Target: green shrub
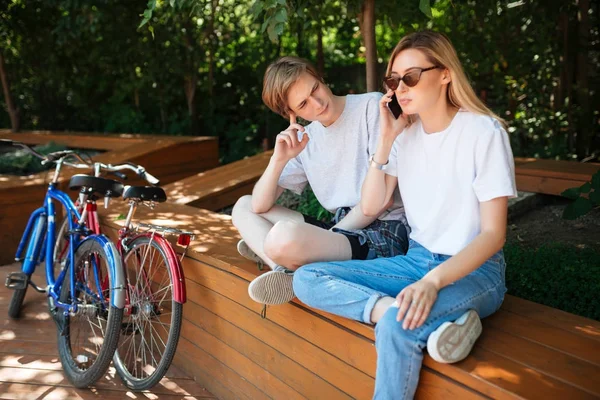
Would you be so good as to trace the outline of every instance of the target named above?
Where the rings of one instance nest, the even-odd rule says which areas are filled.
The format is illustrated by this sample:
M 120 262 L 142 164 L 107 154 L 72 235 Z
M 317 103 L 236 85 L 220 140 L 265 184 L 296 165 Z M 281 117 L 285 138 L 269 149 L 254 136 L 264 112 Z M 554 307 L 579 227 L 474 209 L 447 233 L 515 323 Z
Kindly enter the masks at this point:
M 324 209 L 318 201 L 310 187 L 307 187 L 301 195 L 300 202 L 298 206 L 297 211 L 303 214 L 311 216 L 317 219 L 323 221 L 328 222 L 333 218 L 333 214 Z
M 26 175 L 53 168 L 53 164 L 42 165 L 41 160 L 25 151 L 25 150 L 20 149 L 12 152 L 6 153 L 0 155 L 0 174 L 21 175 Z M 66 146 L 51 142 L 43 145 L 35 146 L 34 149 L 39 153 L 44 155 L 56 151 L 67 150 Z
M 568 312 L 600 321 L 600 252 L 594 249 L 586 248 L 582 249 L 559 243 L 546 244 L 537 249 L 528 249 L 518 245 L 506 245 L 504 249 L 507 264 L 506 281 L 509 294 L 526 299 Z

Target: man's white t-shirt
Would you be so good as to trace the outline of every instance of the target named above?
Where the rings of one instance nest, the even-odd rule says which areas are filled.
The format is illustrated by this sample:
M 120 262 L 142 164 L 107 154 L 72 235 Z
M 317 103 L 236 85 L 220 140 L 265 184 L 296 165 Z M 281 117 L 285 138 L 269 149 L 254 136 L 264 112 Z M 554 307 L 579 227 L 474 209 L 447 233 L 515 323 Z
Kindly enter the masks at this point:
M 398 177 L 398 186 L 405 206 L 406 214 L 411 230 L 410 237 L 433 253 L 455 255 L 470 243 L 480 232 L 480 203 L 504 196 L 516 197 L 516 188 L 513 156 L 507 133 L 496 119 L 460 110 L 445 131 L 426 134 L 419 119 L 400 134 L 394 143 L 385 173 Z
M 360 201 L 362 184 L 368 171 L 371 155 L 375 153 L 379 132 L 379 101 L 383 94 L 376 92 L 357 95 L 347 95 L 344 110 L 335 122 L 327 127 L 316 121 L 306 126 L 305 131 L 310 140 L 305 149 L 297 156 L 287 163 L 277 184 L 281 187 L 300 194 L 308 183 L 309 183 L 318 201 L 324 208 L 333 213 L 340 207 L 355 207 Z M 378 218 L 382 220 L 399 220 L 406 223 L 402 202 L 399 195 L 396 195 L 392 206 Z

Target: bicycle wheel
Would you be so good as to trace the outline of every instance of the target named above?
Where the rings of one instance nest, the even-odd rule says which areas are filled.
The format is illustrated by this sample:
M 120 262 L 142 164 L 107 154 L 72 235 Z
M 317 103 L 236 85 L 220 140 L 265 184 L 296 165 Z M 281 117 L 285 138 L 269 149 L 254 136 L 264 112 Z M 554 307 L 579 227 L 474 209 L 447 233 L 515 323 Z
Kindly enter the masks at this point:
M 9 305 L 8 314 L 10 318 L 16 319 L 20 317 L 23 302 L 26 295 L 27 289 L 29 285 L 30 275 L 27 275 L 26 284 L 24 289 L 14 289 Z
M 74 259 L 75 293 L 70 292 L 70 272 L 61 286 L 60 301 L 67 303 L 77 302 L 77 312 L 66 314 L 61 309 L 57 316 L 59 328 L 58 339 L 59 356 L 66 376 L 75 387 L 82 388 L 95 383 L 107 370 L 118 342 L 123 313 L 123 308 L 119 309 L 111 304 L 110 299 L 116 295 L 116 288 L 121 285 L 109 272 L 109 260 L 116 260 L 118 268 L 122 268 L 115 245 L 103 238 L 91 236 L 77 248 Z
M 144 235 L 133 240 L 124 258 L 124 267 L 127 273 L 130 314 L 124 317 L 122 336 L 114 356 L 114 363 L 119 376 L 126 386 L 132 390 L 139 391 L 149 389 L 161 380 L 167 371 L 173 359 L 179 339 L 182 319 L 183 305 L 175 301 L 173 294 L 173 279 L 166 251 L 155 241 Z
M 23 302 L 26 295 L 30 279 L 32 274 L 26 274 L 25 285 L 23 289 L 14 289 L 9 305 L 8 314 L 10 318 L 16 319 L 20 317 Z M 27 240 L 27 244 L 23 251 L 22 258 L 25 259 L 28 250 L 31 246 L 35 246 L 37 241 L 41 236 L 45 236 L 45 217 L 38 217 L 33 229 L 29 232 L 29 236 Z M 39 257 L 39 253 L 32 255 L 33 259 L 37 261 Z M 20 265 L 24 265 L 22 261 Z M 39 248 L 38 252 L 42 250 Z

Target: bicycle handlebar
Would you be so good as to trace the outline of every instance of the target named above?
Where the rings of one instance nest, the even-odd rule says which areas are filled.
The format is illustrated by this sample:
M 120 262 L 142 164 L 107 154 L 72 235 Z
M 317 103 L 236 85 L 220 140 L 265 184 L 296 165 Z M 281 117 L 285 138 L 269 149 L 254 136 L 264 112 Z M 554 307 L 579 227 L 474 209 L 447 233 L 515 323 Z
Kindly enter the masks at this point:
M 119 164 L 114 165 L 110 164 L 105 164 L 98 162 L 95 163 L 96 168 L 100 168 L 113 173 L 124 170 L 130 170 L 137 174 L 141 178 L 146 180 L 149 184 L 156 186 L 161 182 L 158 179 L 146 171 L 144 167 L 130 162 L 126 162 Z
M 159 185 L 160 181 L 155 177 L 146 171 L 144 167 L 130 162 L 126 162 L 115 165 L 96 162 L 93 165 L 85 160 L 77 153 L 71 150 L 65 150 L 50 153 L 44 156 L 36 151 L 31 147 L 24 143 L 7 139 L 0 139 L 0 147 L 20 147 L 38 158 L 42 160 L 42 164 L 44 165 L 50 162 L 59 163 L 72 167 L 80 169 L 86 169 L 95 167 L 97 176 L 101 168 L 111 173 L 124 180 L 128 178 L 125 174 L 118 172 L 127 169 L 132 171 L 152 185 Z M 73 157 L 80 163 L 75 163 L 64 161 L 69 157 Z

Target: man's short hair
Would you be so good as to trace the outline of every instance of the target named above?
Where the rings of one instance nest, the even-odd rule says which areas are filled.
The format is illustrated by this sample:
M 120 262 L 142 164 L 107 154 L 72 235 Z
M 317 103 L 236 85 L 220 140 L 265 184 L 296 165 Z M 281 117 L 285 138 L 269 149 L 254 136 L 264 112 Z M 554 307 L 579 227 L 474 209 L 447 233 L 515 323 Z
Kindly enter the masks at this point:
M 313 76 L 320 81 L 324 81 L 316 69 L 309 61 L 298 57 L 290 56 L 284 56 L 274 62 L 268 66 L 264 74 L 262 98 L 264 103 L 274 112 L 279 114 L 288 120 L 290 109 L 287 103 L 287 97 L 289 89 L 303 73 L 307 73 Z

